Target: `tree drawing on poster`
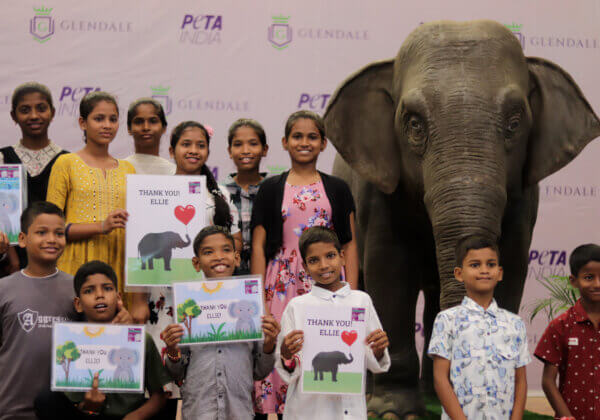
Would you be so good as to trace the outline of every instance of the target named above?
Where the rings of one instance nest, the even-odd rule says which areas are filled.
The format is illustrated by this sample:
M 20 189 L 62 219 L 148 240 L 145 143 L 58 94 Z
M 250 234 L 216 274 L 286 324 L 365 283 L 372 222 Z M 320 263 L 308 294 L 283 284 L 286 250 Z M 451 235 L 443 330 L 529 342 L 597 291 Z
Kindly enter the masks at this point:
M 53 326 L 53 353 L 55 357 L 55 363 L 52 370 L 52 390 L 59 391 L 84 391 L 90 389 L 95 374 L 98 374 L 99 388 L 102 392 L 143 392 L 145 336 L 144 329 L 138 326 L 93 324 L 79 323 L 58 323 Z
M 365 342 L 364 308 L 357 308 L 341 306 L 310 306 L 306 308 L 303 328 L 304 334 L 304 343 L 301 356 L 302 360 L 302 391 L 308 393 L 353 394 L 359 394 L 363 393 L 364 373 Z
M 191 261 L 193 256 L 192 239 L 204 226 L 205 176 L 167 176 L 145 175 L 128 175 L 127 184 L 127 209 L 130 214 L 126 236 L 126 285 L 131 286 L 169 286 L 173 281 L 202 280 L 202 275 L 193 268 Z
M 182 337 L 181 344 L 203 344 L 219 342 L 230 342 L 258 340 L 263 338 L 260 318 L 263 312 L 261 276 L 242 276 L 226 279 L 198 282 L 173 283 L 175 305 L 177 309 L 177 322 L 185 327 L 187 333 Z

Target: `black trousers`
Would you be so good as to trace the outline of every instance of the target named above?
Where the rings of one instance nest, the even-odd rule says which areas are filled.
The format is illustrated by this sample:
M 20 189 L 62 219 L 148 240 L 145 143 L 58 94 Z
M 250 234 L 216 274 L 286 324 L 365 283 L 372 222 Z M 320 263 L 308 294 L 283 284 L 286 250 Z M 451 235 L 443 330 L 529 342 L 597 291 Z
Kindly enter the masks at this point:
M 121 416 L 93 415 L 88 415 L 78 410 L 72 402 L 61 392 L 42 391 L 37 397 L 34 402 L 35 413 L 39 420 L 87 420 L 91 419 L 102 420 L 122 420 Z M 177 411 L 177 399 L 169 399 L 162 411 L 152 418 L 152 420 L 175 420 Z

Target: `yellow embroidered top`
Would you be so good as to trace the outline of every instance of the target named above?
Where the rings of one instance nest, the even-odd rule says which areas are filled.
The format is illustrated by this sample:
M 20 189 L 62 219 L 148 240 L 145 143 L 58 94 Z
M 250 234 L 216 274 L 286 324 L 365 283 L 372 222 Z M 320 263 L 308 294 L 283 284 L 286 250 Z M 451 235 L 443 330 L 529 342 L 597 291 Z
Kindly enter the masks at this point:
M 118 209 L 125 209 L 126 187 L 126 175 L 136 173 L 134 168 L 128 161 L 118 160 L 118 168 L 104 170 L 88 166 L 79 155 L 72 153 L 59 156 L 52 169 L 48 185 L 47 201 L 54 203 L 65 212 L 66 223 L 94 223 L 104 221 L 109 213 Z M 71 242 L 67 243 L 65 250 L 58 262 L 58 269 L 73 275 L 83 263 L 94 260 L 99 260 L 107 263 L 114 269 L 117 275 L 119 292 L 123 293 L 125 256 L 124 255 L 124 229 L 116 229 L 106 235 L 96 235 L 86 240 Z

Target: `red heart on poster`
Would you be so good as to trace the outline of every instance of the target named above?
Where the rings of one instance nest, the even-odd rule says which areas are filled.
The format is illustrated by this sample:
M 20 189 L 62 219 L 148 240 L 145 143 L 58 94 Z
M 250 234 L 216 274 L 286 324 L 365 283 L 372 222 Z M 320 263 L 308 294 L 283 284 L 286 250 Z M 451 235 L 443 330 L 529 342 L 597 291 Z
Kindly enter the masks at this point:
M 343 331 L 341 335 L 341 339 L 349 346 L 350 346 L 356 341 L 357 337 L 357 332 L 354 330 L 350 331 Z
M 184 207 L 182 206 L 177 206 L 174 211 L 175 217 L 181 222 L 185 225 L 189 225 L 188 224 L 194 216 L 195 214 L 195 207 L 192 205 L 188 205 Z

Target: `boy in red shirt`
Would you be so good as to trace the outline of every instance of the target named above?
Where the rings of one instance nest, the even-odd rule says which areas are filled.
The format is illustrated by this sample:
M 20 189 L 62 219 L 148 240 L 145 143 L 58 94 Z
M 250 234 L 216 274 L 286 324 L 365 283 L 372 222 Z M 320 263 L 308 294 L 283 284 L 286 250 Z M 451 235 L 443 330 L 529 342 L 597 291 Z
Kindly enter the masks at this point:
M 542 387 L 558 418 L 570 418 L 579 420 L 600 419 L 600 246 L 595 244 L 580 245 L 572 252 L 569 262 L 571 271 L 570 280 L 571 284 L 580 291 L 581 296 L 574 306 L 551 322 L 542 336 L 534 354 L 545 363 L 542 380 Z M 559 387 L 556 386 L 556 376 L 559 375 Z

